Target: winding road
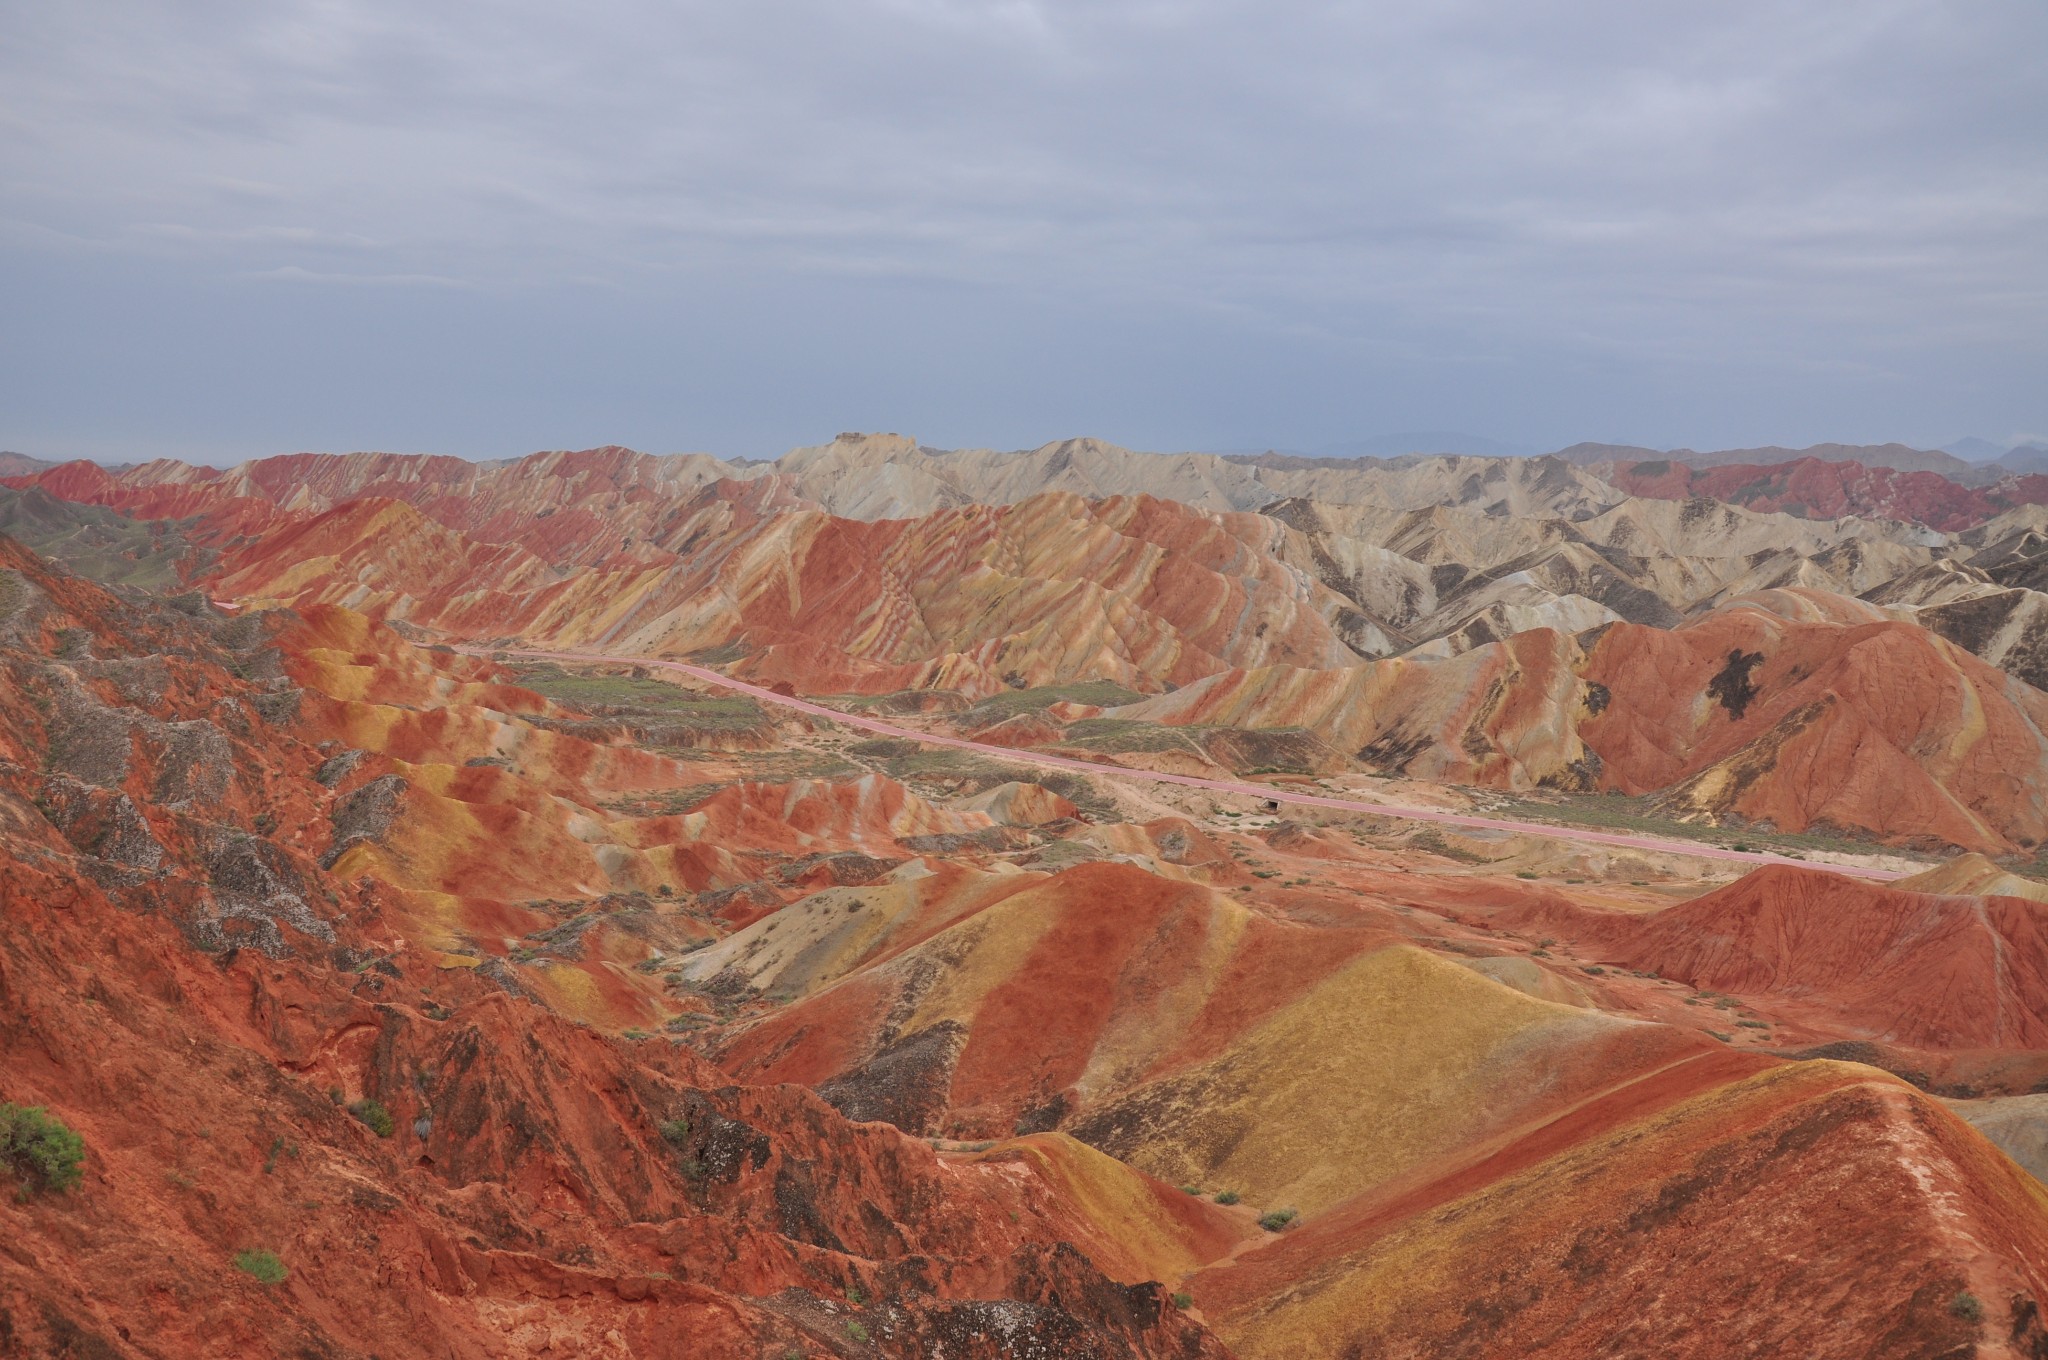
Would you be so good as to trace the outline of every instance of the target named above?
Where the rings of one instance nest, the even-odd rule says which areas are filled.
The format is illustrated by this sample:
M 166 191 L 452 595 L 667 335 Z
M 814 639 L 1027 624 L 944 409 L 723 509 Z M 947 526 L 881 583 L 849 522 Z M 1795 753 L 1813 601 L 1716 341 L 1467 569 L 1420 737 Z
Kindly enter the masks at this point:
M 879 735 L 970 751 L 1009 762 L 1070 770 L 1094 776 L 1182 786 L 1210 792 L 1246 796 L 1281 804 L 1332 809 L 1472 829 L 1510 832 L 1653 853 L 1668 853 L 1751 865 L 1794 864 L 1885 882 L 1905 877 L 1903 872 L 1866 866 L 1811 862 L 1765 852 L 1738 851 L 1699 843 L 1344 799 L 1257 784 L 1126 768 L 920 731 L 865 717 L 733 679 L 706 667 L 654 657 L 465 646 L 457 649 L 473 655 L 516 657 L 572 664 L 620 664 L 665 669 L 771 704 Z

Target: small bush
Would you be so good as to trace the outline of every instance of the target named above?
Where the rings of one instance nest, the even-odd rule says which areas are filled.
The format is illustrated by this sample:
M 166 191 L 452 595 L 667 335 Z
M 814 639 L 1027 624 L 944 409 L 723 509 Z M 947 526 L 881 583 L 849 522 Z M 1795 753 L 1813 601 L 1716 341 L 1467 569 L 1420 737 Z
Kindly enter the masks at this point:
M 83 1138 L 40 1106 L 26 1107 L 10 1103 L 0 1104 L 0 1157 L 23 1178 L 23 1196 L 38 1188 L 55 1191 L 65 1191 L 79 1182 L 84 1152 Z
M 849 1320 L 846 1324 L 845 1331 L 849 1340 L 858 1343 L 864 1343 L 870 1338 L 865 1326 L 857 1321 Z
M 395 1130 L 395 1121 L 389 1110 L 380 1103 L 372 1099 L 367 1098 L 351 1103 L 348 1107 L 348 1112 L 380 1138 L 390 1138 Z
M 1539 877 L 1536 873 L 1529 871 L 1518 871 L 1515 877 L 1525 880 L 1534 880 Z
M 1982 1320 L 1984 1310 L 1982 1302 L 1968 1291 L 1960 1291 L 1949 1302 L 1949 1312 L 1958 1318 L 1974 1324 Z
M 1241 1197 L 1233 1190 L 1227 1190 L 1217 1194 L 1214 1198 L 1214 1202 L 1220 1205 L 1236 1205 Z
M 1260 1216 L 1259 1225 L 1268 1232 L 1281 1232 L 1290 1226 L 1300 1215 L 1297 1209 L 1289 1207 L 1270 1211 Z
M 680 1148 L 686 1144 L 690 1136 L 691 1127 L 687 1119 L 677 1118 L 661 1122 L 658 1126 L 662 1138 L 671 1146 Z
M 1185 1310 L 1191 1307 L 1193 1302 L 1191 1294 L 1184 1292 L 1176 1292 L 1170 1295 L 1170 1300 L 1177 1309 Z
M 855 1307 L 862 1307 L 867 1301 L 867 1297 L 862 1289 L 857 1284 L 848 1286 L 845 1291 L 846 1302 Z
M 259 1249 L 250 1249 L 239 1252 L 234 1259 L 235 1267 L 264 1284 L 271 1285 L 282 1283 L 288 1276 L 288 1269 L 272 1251 Z
M 1179 1187 L 1182 1192 L 1191 1196 L 1199 1197 L 1202 1193 L 1201 1189 L 1197 1186 L 1193 1185 L 1183 1185 Z
M 1606 969 L 1598 965 L 1582 965 L 1582 971 L 1587 974 L 1594 976 L 1601 976 L 1605 974 Z

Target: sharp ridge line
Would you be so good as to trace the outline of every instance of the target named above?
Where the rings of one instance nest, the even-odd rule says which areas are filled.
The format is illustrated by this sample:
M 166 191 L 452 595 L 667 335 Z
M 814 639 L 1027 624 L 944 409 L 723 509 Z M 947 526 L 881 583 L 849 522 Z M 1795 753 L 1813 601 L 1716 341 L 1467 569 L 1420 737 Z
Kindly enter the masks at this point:
M 463 645 L 455 650 L 486 657 L 496 654 L 552 661 L 661 667 L 761 700 L 880 735 L 976 752 L 998 759 L 1076 771 L 1097 776 L 1170 784 L 1300 806 L 1311 806 L 1482 830 L 1493 830 L 1656 853 L 1669 853 L 1755 865 L 1783 864 L 1890 882 L 1908 876 L 1901 871 L 1798 860 L 1776 854 L 1737 851 L 1692 843 L 1417 808 L 1385 805 L 1288 791 L 1268 786 L 1112 766 L 911 729 L 852 714 L 735 679 L 708 668 L 664 658 Z

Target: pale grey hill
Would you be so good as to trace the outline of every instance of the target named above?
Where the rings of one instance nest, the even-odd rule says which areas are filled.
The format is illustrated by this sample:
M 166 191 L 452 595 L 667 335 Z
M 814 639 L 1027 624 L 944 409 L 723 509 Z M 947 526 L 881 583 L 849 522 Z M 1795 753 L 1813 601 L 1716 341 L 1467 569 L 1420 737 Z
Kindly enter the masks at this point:
M 11 451 L 0 450 L 0 477 L 26 476 L 56 466 L 54 462 Z

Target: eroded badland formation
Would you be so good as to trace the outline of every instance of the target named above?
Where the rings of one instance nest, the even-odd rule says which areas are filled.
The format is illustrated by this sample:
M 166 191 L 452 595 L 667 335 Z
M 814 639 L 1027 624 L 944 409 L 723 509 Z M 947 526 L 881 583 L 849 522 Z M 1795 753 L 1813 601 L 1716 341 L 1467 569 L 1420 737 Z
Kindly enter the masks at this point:
M 597 449 L 493 464 L 373 454 L 271 458 L 233 468 L 14 464 L 0 507 L 0 1356 L 143 1357 L 1342 1357 L 2048 1357 L 2048 526 L 2048 478 L 1889 447 L 1673 456 L 1587 445 L 1550 458 L 1349 460 L 1142 455 L 1085 440 L 1015 454 L 935 451 L 896 436 L 850 436 L 764 464 Z

